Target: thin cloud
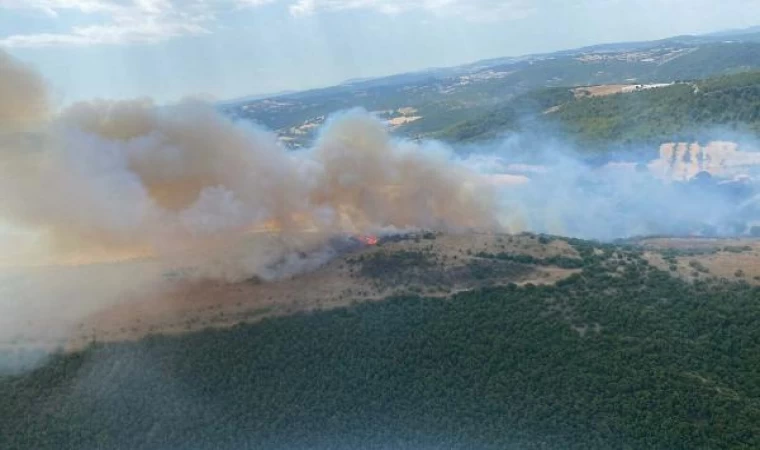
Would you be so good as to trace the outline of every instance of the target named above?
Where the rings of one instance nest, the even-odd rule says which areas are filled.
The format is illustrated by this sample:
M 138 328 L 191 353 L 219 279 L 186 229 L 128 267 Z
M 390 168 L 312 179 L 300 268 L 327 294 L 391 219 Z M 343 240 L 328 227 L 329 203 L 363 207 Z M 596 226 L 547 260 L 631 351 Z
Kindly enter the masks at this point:
M 200 25 L 189 23 L 148 23 L 137 23 L 105 25 L 73 28 L 70 33 L 45 33 L 21 35 L 13 35 L 0 40 L 0 46 L 17 47 L 45 47 L 65 45 L 70 46 L 106 44 L 141 43 L 152 43 L 180 36 L 206 34 L 211 32 Z
M 101 22 L 71 28 L 63 32 L 50 33 L 47 29 L 40 33 L 0 36 L 0 46 L 13 47 L 33 47 L 112 44 L 151 43 L 184 36 L 210 34 L 220 25 L 218 15 L 224 10 L 253 9 L 274 3 L 295 18 L 316 14 L 351 10 L 390 15 L 419 12 L 434 18 L 454 18 L 472 22 L 500 22 L 523 19 L 560 8 L 600 8 L 611 13 L 626 10 L 658 10 L 665 7 L 679 8 L 690 1 L 706 7 L 709 0 L 631 0 L 627 3 L 620 0 L 586 0 L 574 3 L 561 0 L 0 0 L 0 15 L 7 11 L 35 11 L 55 19 L 65 12 L 76 12 L 96 18 Z M 755 8 L 755 0 L 724 0 L 723 9 L 747 12 Z M 691 8 L 698 11 L 706 8 Z
M 182 36 L 212 33 L 208 26 L 216 20 L 215 14 L 220 6 L 258 6 L 272 0 L 227 0 L 223 1 L 187 0 L 0 0 L 0 9 L 36 11 L 55 18 L 62 12 L 73 11 L 85 14 L 100 14 L 108 18 L 105 22 L 86 26 L 76 26 L 63 33 L 40 33 L 11 35 L 0 39 L 0 46 L 11 47 L 36 47 L 139 43 L 152 43 Z
M 529 0 L 0 0 L 0 10 L 18 10 L 35 11 L 57 19 L 62 12 L 78 12 L 86 15 L 95 14 L 107 17 L 106 21 L 91 25 L 73 27 L 65 32 L 20 34 L 0 37 L 0 47 L 19 47 L 80 46 L 111 44 L 152 43 L 183 36 L 209 34 L 217 21 L 217 13 L 225 9 L 254 8 L 269 4 L 279 3 L 288 8 L 292 16 L 305 16 L 321 11 L 368 10 L 384 14 L 397 14 L 418 10 L 438 16 L 454 16 L 472 20 L 489 21 L 522 18 L 532 11 Z
M 58 17 L 59 11 L 72 10 L 79 11 L 85 13 L 115 13 L 124 8 L 124 6 L 113 0 L 0 0 L 0 9 L 19 10 L 23 9 L 42 12 L 52 17 Z M 151 0 L 144 2 L 136 1 L 138 8 L 141 4 L 150 5 Z
M 300 16 L 310 15 L 320 11 L 361 10 L 371 10 L 386 14 L 397 14 L 416 10 L 426 12 L 438 16 L 454 16 L 474 21 L 514 20 L 526 17 L 535 11 L 531 1 L 527 0 L 298 0 L 289 7 L 291 15 Z

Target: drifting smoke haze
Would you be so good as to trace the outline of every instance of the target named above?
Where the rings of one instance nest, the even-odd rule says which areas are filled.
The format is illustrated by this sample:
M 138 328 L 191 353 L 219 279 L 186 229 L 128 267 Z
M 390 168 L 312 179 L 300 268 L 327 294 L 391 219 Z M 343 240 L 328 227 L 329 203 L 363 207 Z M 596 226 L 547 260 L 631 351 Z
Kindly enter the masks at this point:
M 192 101 L 169 107 L 157 107 L 148 100 L 119 102 L 101 101 L 75 104 L 47 122 L 33 124 L 43 131 L 12 148 L 4 148 L 0 188 L 5 194 L 0 201 L 4 219 L 19 226 L 44 232 L 54 250 L 105 250 L 132 255 L 161 255 L 229 241 L 252 231 L 267 230 L 286 236 L 307 231 L 321 233 L 367 233 L 381 228 L 494 229 L 493 198 L 477 174 L 460 165 L 452 164 L 446 150 L 392 140 L 381 123 L 365 112 L 348 112 L 335 117 L 310 151 L 289 152 L 278 143 L 274 134 L 240 123 L 235 123 L 218 114 L 211 105 Z M 44 91 L 30 88 L 28 103 L 39 103 Z M 6 115 L 24 100 L 17 95 L 3 110 Z M 34 79 L 36 74 L 17 69 L 17 78 Z M 13 71 L 1 80 L 15 86 Z
M 43 79 L 29 68 L 0 50 L 0 132 L 7 131 L 22 130 L 31 125 L 36 124 L 45 119 L 48 112 L 48 106 L 49 102 L 47 90 Z
M 156 289 L 161 283 L 161 271 L 178 265 L 191 266 L 196 277 L 238 281 L 255 275 L 271 278 L 314 268 L 332 255 L 324 246 L 337 233 L 359 234 L 418 228 L 452 231 L 498 229 L 493 191 L 480 175 L 461 164 L 452 163 L 450 150 L 433 144 L 422 146 L 392 139 L 381 122 L 364 111 L 352 111 L 337 115 L 326 126 L 312 149 L 298 152 L 287 151 L 272 133 L 223 117 L 210 104 L 192 101 L 161 108 L 146 100 L 113 102 L 102 100 L 76 104 L 58 113 L 48 110 L 44 82 L 35 72 L 0 53 L 0 107 L 2 159 L 0 165 L 0 221 L 34 236 L 34 251 L 16 255 L 4 265 L 23 266 L 100 263 L 143 257 L 150 269 L 122 274 L 117 264 L 107 277 L 92 270 L 65 268 L 65 284 L 41 274 L 33 282 L 8 281 L 2 300 L 4 325 L 31 321 L 40 310 L 64 308 L 76 315 L 90 312 L 99 305 L 123 300 L 126 290 Z M 310 251 L 310 257 L 293 257 Z
M 702 224 L 719 230 L 732 220 L 737 212 L 727 196 L 712 190 L 689 190 L 657 180 L 645 171 L 590 167 L 567 155 L 556 141 L 544 144 L 521 137 L 506 138 L 497 147 L 482 147 L 462 158 L 445 145 L 433 142 L 419 144 L 392 138 L 383 123 L 364 111 L 343 112 L 328 121 L 311 149 L 289 152 L 271 132 L 224 117 L 211 104 L 195 101 L 160 107 L 146 99 L 120 102 L 102 100 L 76 104 L 60 112 L 51 110 L 45 82 L 32 70 L 0 52 L 0 245 L 8 248 L 0 300 L 0 341 L 5 341 L 29 326 L 42 326 L 54 334 L 52 323 L 70 324 L 104 306 L 172 288 L 164 273 L 179 268 L 192 268 L 186 273 L 195 278 L 239 281 L 255 276 L 272 279 L 314 269 L 336 254 L 329 241 L 339 235 L 377 234 L 415 229 L 446 231 L 535 231 L 589 238 L 610 239 L 643 234 L 692 232 Z M 515 155 L 531 154 L 531 164 L 515 164 Z
M 512 231 L 529 231 L 589 239 L 610 240 L 653 235 L 745 236 L 751 227 L 760 224 L 760 206 L 756 178 L 759 166 L 745 165 L 730 177 L 714 177 L 704 172 L 689 180 L 679 181 L 669 171 L 670 162 L 658 158 L 657 147 L 641 148 L 635 156 L 630 154 L 607 158 L 604 162 L 589 163 L 572 144 L 552 137 L 516 134 L 507 136 L 495 144 L 467 149 L 466 164 L 506 186 L 497 195 L 501 221 Z M 746 136 L 741 136 L 745 149 L 759 149 L 757 142 Z M 726 135 L 722 130 L 715 130 L 714 135 Z

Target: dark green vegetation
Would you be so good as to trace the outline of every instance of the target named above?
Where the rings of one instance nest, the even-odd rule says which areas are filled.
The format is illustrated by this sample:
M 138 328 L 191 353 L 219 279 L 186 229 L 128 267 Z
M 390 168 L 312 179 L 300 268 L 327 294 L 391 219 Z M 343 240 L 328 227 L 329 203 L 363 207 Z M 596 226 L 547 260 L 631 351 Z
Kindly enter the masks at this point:
M 661 41 L 606 45 L 539 55 L 491 60 L 454 68 L 438 69 L 371 80 L 349 82 L 339 86 L 283 95 L 272 98 L 224 105 L 223 109 L 231 115 L 253 121 L 276 131 L 294 146 L 306 145 L 315 137 L 314 132 L 327 116 L 339 110 L 362 107 L 386 119 L 404 116 L 422 118 L 400 126 L 395 132 L 410 137 L 438 137 L 454 141 L 490 138 L 519 126 L 526 112 L 539 113 L 549 107 L 568 102 L 567 89 L 548 93 L 531 92 L 547 88 L 583 86 L 617 83 L 664 83 L 682 80 L 693 80 L 760 69 L 760 33 L 742 33 L 730 36 L 731 42 L 725 42 L 729 37 L 678 37 Z M 580 138 L 602 138 L 615 131 L 615 123 L 597 124 L 598 131 L 588 124 L 568 124 L 567 133 L 578 132 L 577 127 L 589 126 L 580 131 Z M 675 130 L 666 126 L 642 134 L 645 138 Z M 641 131 L 631 131 L 625 138 L 638 138 Z M 530 107 L 525 109 L 525 93 Z M 294 129 L 306 124 L 310 126 L 299 130 Z M 412 107 L 415 112 L 403 111 Z
M 664 140 L 689 141 L 707 137 L 707 133 L 726 131 L 760 132 L 760 71 L 710 79 L 700 82 L 679 84 L 668 87 L 633 93 L 591 98 L 564 104 L 552 118 L 559 121 L 563 130 L 570 136 L 576 136 L 579 143 L 602 148 L 612 143 L 619 144 L 649 143 L 658 144 Z
M 570 240 L 583 259 L 583 271 L 553 286 L 506 286 L 461 293 L 449 299 L 404 297 L 329 311 L 268 320 L 259 324 L 171 337 L 151 337 L 135 343 L 94 345 L 83 352 L 55 357 L 46 366 L 23 376 L 0 378 L 0 449 L 79 449 L 400 448 L 631 449 L 760 448 L 760 290 L 745 283 L 701 279 L 689 284 L 647 264 L 638 247 L 606 245 Z
M 463 142 L 496 138 L 505 132 L 526 131 L 548 126 L 542 115 L 547 110 L 573 101 L 574 95 L 571 89 L 566 87 L 560 87 L 535 90 L 519 96 L 472 119 L 459 122 L 439 131 L 432 133 L 430 137 L 451 142 Z
M 363 278 L 377 290 L 381 292 L 398 287 L 406 287 L 412 292 L 422 292 L 422 286 L 433 292 L 447 292 L 459 285 L 471 285 L 473 280 L 486 284 L 506 279 L 515 281 L 534 272 L 533 266 L 542 262 L 523 254 L 527 259 L 522 261 L 483 257 L 481 254 L 476 258 L 469 259 L 466 263 L 460 264 L 456 261 L 447 261 L 445 256 L 441 257 L 426 248 L 422 250 L 381 251 L 346 260 L 352 267 L 352 276 Z
M 583 267 L 583 260 L 576 258 L 561 256 L 553 256 L 546 258 L 537 258 L 529 255 L 521 254 L 513 254 L 503 252 L 496 254 L 482 252 L 477 254 L 478 257 L 493 259 L 504 261 L 510 261 L 523 264 L 531 264 L 545 266 L 554 266 L 567 269 L 575 269 Z
M 576 143 L 581 150 L 598 152 L 646 145 L 655 147 L 664 141 L 692 141 L 720 135 L 729 136 L 737 132 L 760 133 L 760 72 L 749 72 L 706 79 L 702 81 L 678 83 L 670 86 L 629 93 L 575 99 L 568 88 L 555 88 L 526 94 L 514 101 L 474 119 L 462 122 L 438 133 L 436 137 L 452 141 L 472 140 L 492 138 L 509 131 L 534 131 L 550 129 Z M 525 104 L 536 106 L 526 114 Z

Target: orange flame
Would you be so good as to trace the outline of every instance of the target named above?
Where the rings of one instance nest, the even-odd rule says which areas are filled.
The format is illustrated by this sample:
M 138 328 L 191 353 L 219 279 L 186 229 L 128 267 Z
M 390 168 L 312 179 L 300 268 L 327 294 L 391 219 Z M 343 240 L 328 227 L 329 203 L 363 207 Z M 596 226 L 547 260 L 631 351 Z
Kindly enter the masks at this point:
M 368 236 L 359 236 L 358 239 L 362 242 L 367 245 L 373 246 L 378 244 L 379 240 L 376 236 L 366 235 Z

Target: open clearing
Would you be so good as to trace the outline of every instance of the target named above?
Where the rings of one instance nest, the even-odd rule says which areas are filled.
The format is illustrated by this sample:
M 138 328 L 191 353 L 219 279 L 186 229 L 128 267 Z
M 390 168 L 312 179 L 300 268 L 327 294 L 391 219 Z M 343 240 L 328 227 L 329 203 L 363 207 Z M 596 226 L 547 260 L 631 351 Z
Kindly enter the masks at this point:
M 573 89 L 573 91 L 575 98 L 594 97 L 611 95 L 623 92 L 624 89 L 633 85 L 619 84 L 611 84 L 608 85 L 584 86 Z
M 508 284 L 552 284 L 580 271 L 575 265 L 556 264 L 557 258 L 566 262 L 580 261 L 578 252 L 564 240 L 543 238 L 535 235 L 471 234 L 425 234 L 387 238 L 376 246 L 366 246 L 341 254 L 316 270 L 289 278 L 268 282 L 255 278 L 237 283 L 169 277 L 167 284 L 159 289 L 145 289 L 128 299 L 112 302 L 69 324 L 65 335 L 39 332 L 47 327 L 32 322 L 10 342 L 0 342 L 0 345 L 42 348 L 62 347 L 74 350 L 94 341 L 116 341 L 137 339 L 150 334 L 172 334 L 260 321 L 266 318 L 346 306 L 355 302 L 374 301 L 397 295 L 411 294 L 432 297 L 446 297 L 468 290 Z M 652 238 L 635 241 L 652 265 L 689 280 L 711 277 L 760 284 L 760 239 Z M 150 266 L 145 260 L 133 263 L 120 263 L 119 271 L 132 269 L 138 280 L 140 272 L 135 268 Z M 65 315 L 66 310 L 50 314 Z
M 752 284 L 760 285 L 760 240 L 756 239 L 704 238 L 653 238 L 639 241 L 646 251 L 645 255 L 651 263 L 664 270 L 668 270 L 686 279 L 697 279 L 701 277 L 714 277 L 737 281 L 742 280 Z
M 587 97 L 596 97 L 612 95 L 620 93 L 628 93 L 670 86 L 672 83 L 657 83 L 653 84 L 612 84 L 588 86 L 583 86 L 572 89 L 576 99 Z
M 556 256 L 576 258 L 578 253 L 564 241 L 540 243 L 538 237 L 530 235 L 467 234 L 463 235 L 432 235 L 427 238 L 417 237 L 365 248 L 339 256 L 318 270 L 291 278 L 270 282 L 253 280 L 237 283 L 213 281 L 180 281 L 170 290 L 146 296 L 138 301 L 130 301 L 97 313 L 77 325 L 75 337 L 68 341 L 67 348 L 77 348 L 92 341 L 114 341 L 136 339 L 152 333 L 178 333 L 212 327 L 226 327 L 241 323 L 255 322 L 265 318 L 348 305 L 353 302 L 377 300 L 395 295 L 412 294 L 443 297 L 487 285 L 518 284 L 551 284 L 579 271 L 557 267 L 510 264 L 476 256 L 480 252 L 495 253 L 506 252 L 540 258 Z M 473 269 L 482 272 L 483 276 L 473 276 Z
M 579 271 L 545 264 L 520 263 L 484 257 L 478 253 L 520 255 L 540 260 L 553 257 L 578 258 L 577 251 L 563 240 L 547 241 L 534 235 L 466 234 L 425 234 L 389 237 L 382 240 L 381 245 L 360 247 L 339 255 L 315 270 L 285 279 L 266 282 L 256 277 L 240 282 L 227 282 L 216 279 L 188 277 L 184 268 L 177 270 L 160 262 L 145 258 L 113 263 L 42 267 L 16 280 L 9 274 L 5 286 L 12 289 L 17 284 L 27 300 L 7 310 L 5 331 L 0 343 L 3 348 L 76 349 L 95 341 L 116 341 L 137 339 L 150 334 L 165 333 L 171 334 L 259 321 L 266 318 L 349 305 L 354 302 L 373 301 L 396 295 L 410 294 L 441 298 L 481 287 L 509 284 L 551 284 Z M 82 280 L 87 280 L 85 290 L 81 286 Z

